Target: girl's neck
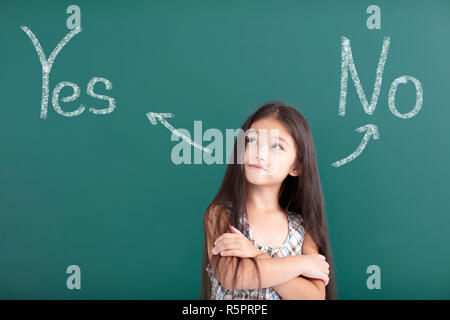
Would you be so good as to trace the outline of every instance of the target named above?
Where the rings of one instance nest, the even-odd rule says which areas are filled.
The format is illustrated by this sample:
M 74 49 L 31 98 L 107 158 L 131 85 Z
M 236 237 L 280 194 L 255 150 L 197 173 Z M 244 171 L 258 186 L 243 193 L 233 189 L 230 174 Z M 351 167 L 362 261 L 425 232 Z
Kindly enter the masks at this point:
M 247 195 L 246 204 L 247 214 L 262 216 L 280 212 L 285 210 L 279 205 L 279 195 L 280 185 L 268 186 L 261 186 L 247 183 Z

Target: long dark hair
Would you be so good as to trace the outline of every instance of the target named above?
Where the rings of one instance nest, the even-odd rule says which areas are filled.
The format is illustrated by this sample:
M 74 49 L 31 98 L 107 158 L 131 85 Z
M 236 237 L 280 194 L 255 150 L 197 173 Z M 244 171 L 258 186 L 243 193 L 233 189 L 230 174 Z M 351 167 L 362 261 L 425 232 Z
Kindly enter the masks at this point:
M 302 166 L 301 174 L 295 177 L 288 175 L 282 183 L 279 194 L 279 206 L 302 216 L 305 229 L 311 236 L 318 247 L 319 254 L 324 255 L 330 267 L 329 282 L 326 288 L 326 299 L 337 299 L 336 293 L 334 264 L 328 237 L 328 231 L 323 198 L 313 139 L 309 126 L 306 120 L 298 110 L 279 101 L 272 101 L 261 106 L 247 119 L 241 128 L 244 135 L 254 122 L 260 119 L 271 117 L 283 123 L 286 129 L 290 133 L 297 145 L 297 161 Z M 216 240 L 222 233 L 229 232 L 228 223 L 243 232 L 243 228 L 239 220 L 246 214 L 246 183 L 242 152 L 238 152 L 237 144 L 242 137 L 238 135 L 220 188 L 215 197 L 205 211 L 203 222 L 204 231 L 203 252 L 201 271 L 201 299 L 210 299 L 211 293 L 211 282 L 206 268 L 209 263 L 207 248 L 207 239 Z M 261 275 L 255 258 L 249 258 L 253 261 L 259 280 L 259 287 L 261 290 Z M 232 257 L 237 260 L 234 271 L 233 289 L 236 282 L 236 272 L 241 261 L 240 257 Z M 211 263 L 215 270 L 220 258 L 231 258 L 213 255 Z M 211 221 L 216 223 L 211 229 Z

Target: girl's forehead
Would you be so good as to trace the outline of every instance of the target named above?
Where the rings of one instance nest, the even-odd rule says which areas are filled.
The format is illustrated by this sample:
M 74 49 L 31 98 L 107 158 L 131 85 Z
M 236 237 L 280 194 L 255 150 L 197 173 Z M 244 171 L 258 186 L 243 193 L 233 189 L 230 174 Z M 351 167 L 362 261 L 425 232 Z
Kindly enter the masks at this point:
M 248 131 L 258 133 L 259 130 L 266 130 L 266 134 L 270 135 L 274 135 L 276 131 L 270 131 L 273 130 L 278 130 L 278 132 L 279 136 L 285 139 L 293 140 L 290 134 L 286 129 L 283 123 L 278 120 L 270 118 L 264 118 L 266 119 L 261 119 L 254 122 L 250 127 Z

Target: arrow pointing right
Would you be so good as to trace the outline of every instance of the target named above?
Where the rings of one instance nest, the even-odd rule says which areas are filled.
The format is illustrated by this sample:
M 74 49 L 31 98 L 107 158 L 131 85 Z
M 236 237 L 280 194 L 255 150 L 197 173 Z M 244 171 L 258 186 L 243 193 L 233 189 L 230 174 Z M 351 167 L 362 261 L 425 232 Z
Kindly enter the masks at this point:
M 366 125 L 355 129 L 355 131 L 361 132 L 365 132 L 365 134 L 360 144 L 356 150 L 351 154 L 345 158 L 340 160 L 333 163 L 332 162 L 332 166 L 337 167 L 341 166 L 353 160 L 357 157 L 359 156 L 366 146 L 371 136 L 375 140 L 379 140 L 379 132 L 377 126 L 373 124 L 368 124 Z

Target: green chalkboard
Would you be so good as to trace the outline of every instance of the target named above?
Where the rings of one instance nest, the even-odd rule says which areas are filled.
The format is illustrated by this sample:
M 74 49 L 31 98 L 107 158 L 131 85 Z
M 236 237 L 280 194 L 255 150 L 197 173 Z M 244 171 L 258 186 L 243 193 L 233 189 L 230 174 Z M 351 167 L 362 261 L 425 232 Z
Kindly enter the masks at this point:
M 203 236 L 203 213 L 217 192 L 225 173 L 227 152 L 223 149 L 223 162 L 209 164 L 202 158 L 203 152 L 192 145 L 189 163 L 178 163 L 173 154 L 180 142 L 172 132 L 190 133 L 192 142 L 207 145 L 202 136 L 207 129 L 216 129 L 224 135 L 227 129 L 239 129 L 247 117 L 265 102 L 278 100 L 294 107 L 304 115 L 311 128 L 315 144 L 336 271 L 337 292 L 340 299 L 450 299 L 449 177 L 450 1 L 178 1 L 29 1 L 1 1 L 0 17 L 0 299 L 199 299 Z M 68 289 L 68 266 L 77 266 L 81 272 L 81 288 Z M 369 266 L 379 266 L 381 288 L 368 287 Z M 47 60 L 62 39 L 61 47 L 46 70 L 38 54 L 37 41 Z M 166 116 L 152 123 L 149 112 Z

